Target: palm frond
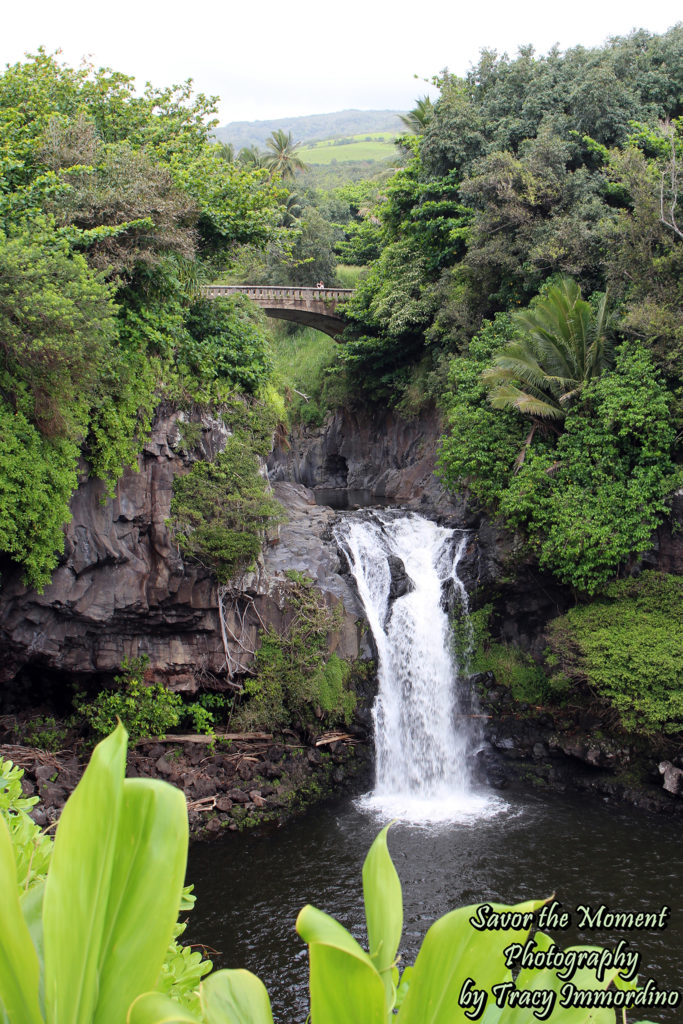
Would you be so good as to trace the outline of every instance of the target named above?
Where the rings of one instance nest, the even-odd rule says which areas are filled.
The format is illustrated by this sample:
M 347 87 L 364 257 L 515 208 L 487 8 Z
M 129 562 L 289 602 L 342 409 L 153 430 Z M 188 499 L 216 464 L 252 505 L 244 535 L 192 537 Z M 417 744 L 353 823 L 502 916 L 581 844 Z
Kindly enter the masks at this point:
M 562 409 L 551 401 L 525 391 L 513 384 L 509 383 L 496 386 L 488 393 L 488 400 L 493 408 L 504 409 L 516 409 L 522 414 L 551 419 L 563 419 L 565 414 Z
M 513 319 L 521 338 L 510 342 L 494 356 L 492 365 L 483 372 L 482 379 L 489 390 L 489 400 L 495 408 L 515 408 L 527 415 L 561 419 L 565 408 L 580 395 L 583 383 L 600 373 L 609 363 L 611 351 L 606 335 L 606 296 L 596 308 L 581 297 L 580 287 L 572 278 L 565 277 L 549 288 L 544 296 L 528 309 L 515 312 Z

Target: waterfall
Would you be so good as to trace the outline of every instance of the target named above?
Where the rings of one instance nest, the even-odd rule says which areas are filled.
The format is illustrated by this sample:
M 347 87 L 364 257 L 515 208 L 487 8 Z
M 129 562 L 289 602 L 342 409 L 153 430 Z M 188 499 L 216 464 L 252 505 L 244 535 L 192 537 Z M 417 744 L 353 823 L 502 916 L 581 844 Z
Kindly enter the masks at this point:
M 467 615 L 467 595 L 457 570 L 467 543 L 467 534 L 442 527 L 413 513 L 399 513 L 387 510 L 346 516 L 336 530 L 337 541 L 346 553 L 378 652 L 379 691 L 373 711 L 376 753 L 376 782 L 374 792 L 364 799 L 367 806 L 409 820 L 441 820 L 481 813 L 492 801 L 472 790 L 468 768 L 469 720 L 463 712 L 464 679 L 451 642 L 451 632 L 444 594 L 449 589 Z

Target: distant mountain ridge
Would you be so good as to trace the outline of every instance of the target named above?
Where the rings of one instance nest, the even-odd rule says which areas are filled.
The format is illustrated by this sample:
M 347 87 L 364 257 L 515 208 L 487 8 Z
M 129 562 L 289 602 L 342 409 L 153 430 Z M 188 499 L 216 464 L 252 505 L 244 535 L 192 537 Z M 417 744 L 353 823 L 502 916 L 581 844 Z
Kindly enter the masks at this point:
M 261 148 L 274 130 L 279 129 L 292 133 L 295 140 L 305 142 L 336 137 L 383 131 L 402 131 L 402 126 L 398 116 L 405 111 L 385 110 L 364 110 L 349 109 L 337 112 L 249 122 L 245 121 L 232 122 L 218 128 L 215 133 L 219 141 L 232 143 L 236 150 L 254 145 Z

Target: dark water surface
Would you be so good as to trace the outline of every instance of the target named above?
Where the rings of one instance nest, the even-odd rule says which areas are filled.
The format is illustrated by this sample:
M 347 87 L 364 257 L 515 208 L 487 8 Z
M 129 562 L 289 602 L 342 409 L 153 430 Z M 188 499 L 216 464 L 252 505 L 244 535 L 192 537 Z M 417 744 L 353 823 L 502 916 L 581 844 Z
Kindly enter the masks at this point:
M 497 815 L 467 823 L 417 827 L 397 823 L 389 834 L 389 846 L 404 889 L 404 934 L 399 950 L 405 963 L 413 962 L 427 928 L 434 919 L 457 906 L 491 900 L 508 903 L 555 894 L 572 916 L 573 928 L 550 933 L 561 947 L 579 943 L 615 947 L 621 938 L 641 955 L 639 979 L 655 978 L 659 987 L 682 991 L 678 1008 L 628 1011 L 628 1021 L 647 1020 L 671 1023 L 683 1021 L 683 907 L 680 870 L 681 823 L 581 797 L 521 791 L 505 791 L 506 809 Z M 315 809 L 281 829 L 255 834 L 230 834 L 216 843 L 192 846 L 187 879 L 194 883 L 198 899 L 184 940 L 213 947 L 220 955 L 211 954 L 215 967 L 245 967 L 260 976 L 270 992 L 276 1022 L 304 1022 L 307 1014 L 307 951 L 293 927 L 301 906 L 309 902 L 338 918 L 365 945 L 361 876 L 363 859 L 383 821 L 347 802 Z M 658 911 L 665 904 L 672 910 L 664 931 L 578 930 L 575 907 L 580 904 L 597 907 L 604 903 L 613 911 Z

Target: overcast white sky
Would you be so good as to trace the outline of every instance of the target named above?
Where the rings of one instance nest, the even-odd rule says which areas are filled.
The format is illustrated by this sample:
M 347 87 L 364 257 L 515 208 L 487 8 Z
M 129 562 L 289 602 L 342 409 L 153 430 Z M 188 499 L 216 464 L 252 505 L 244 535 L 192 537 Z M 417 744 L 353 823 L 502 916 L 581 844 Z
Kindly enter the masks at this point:
M 407 109 L 428 89 L 423 81 L 446 67 L 458 74 L 464 73 L 484 46 L 514 55 L 521 44 L 532 43 L 538 52 L 546 52 L 556 41 L 563 50 L 577 44 L 598 45 L 610 36 L 626 34 L 636 26 L 661 33 L 683 18 L 680 0 L 659 0 L 645 5 L 641 0 L 622 0 L 612 12 L 599 0 L 573 0 L 569 3 L 468 0 L 467 4 L 444 0 L 409 4 L 394 0 L 341 0 L 333 5 L 327 0 L 213 0 L 150 2 L 146 0 L 119 0 L 101 5 L 92 0 L 7 0 L 0 25 L 0 66 L 16 62 L 42 45 L 50 51 L 61 48 L 63 60 L 76 65 L 87 55 L 98 66 L 108 66 L 159 86 L 194 78 L 196 90 L 220 95 L 220 123 L 335 111 L 347 108 L 372 109 Z

